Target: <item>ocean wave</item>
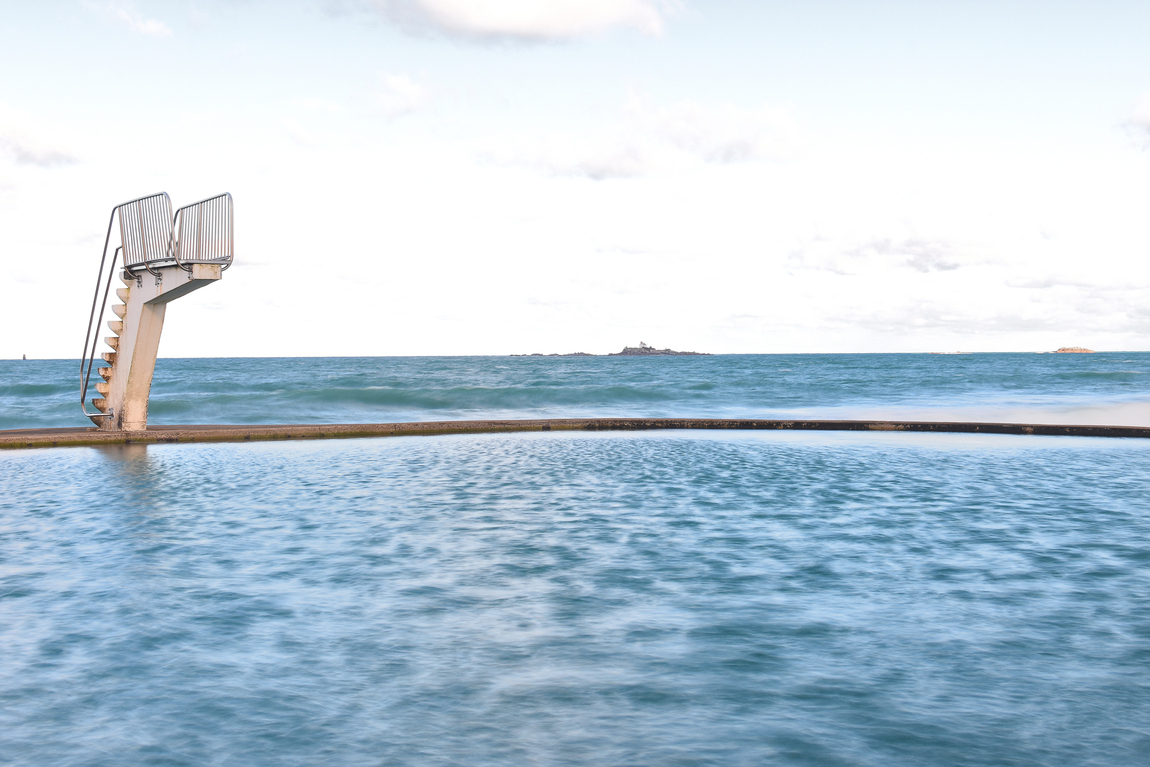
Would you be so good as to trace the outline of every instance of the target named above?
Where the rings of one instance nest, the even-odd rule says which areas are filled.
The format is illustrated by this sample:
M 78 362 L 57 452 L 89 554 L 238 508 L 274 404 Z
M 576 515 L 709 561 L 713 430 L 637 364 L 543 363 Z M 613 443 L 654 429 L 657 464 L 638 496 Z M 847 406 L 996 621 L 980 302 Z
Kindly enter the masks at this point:
M 161 359 L 157 365 L 149 411 L 153 423 L 255 423 L 441 420 L 453 418 L 578 417 L 790 417 L 895 418 L 908 413 L 927 419 L 993 420 L 1000 419 L 1142 418 L 1139 403 L 1150 399 L 1150 353 L 1097 354 L 1069 360 L 1064 355 L 994 354 L 945 357 L 922 355 L 746 355 L 657 359 L 585 358 L 403 358 Z M 88 425 L 77 405 L 76 363 L 68 361 L 0 362 L 0 429 Z

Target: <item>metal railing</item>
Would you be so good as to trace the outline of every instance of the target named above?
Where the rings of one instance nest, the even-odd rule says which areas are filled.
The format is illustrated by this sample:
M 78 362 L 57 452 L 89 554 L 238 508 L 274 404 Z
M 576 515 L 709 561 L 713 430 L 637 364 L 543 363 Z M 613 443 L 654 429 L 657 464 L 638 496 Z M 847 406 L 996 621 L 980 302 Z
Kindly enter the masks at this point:
M 175 239 L 173 254 L 176 263 L 187 271 L 191 271 L 190 265 L 198 263 L 222 264 L 222 269 L 228 269 L 234 256 L 233 205 L 231 194 L 226 193 L 179 208 L 176 213 L 173 227 Z
M 81 383 L 80 404 L 85 415 L 96 418 L 113 416 L 110 409 L 106 412 L 89 413 L 85 405 L 111 283 L 121 253 L 123 270 L 139 279 L 139 272 L 145 270 L 158 277 L 157 267 L 177 265 L 190 273 L 192 264 L 200 263 L 221 264 L 224 270 L 230 266 L 234 257 L 233 208 L 231 195 L 227 193 L 181 207 L 173 217 L 170 196 L 162 192 L 132 200 L 113 207 L 100 263 L 83 353 L 80 362 Z M 116 248 L 110 263 L 107 258 L 113 227 L 118 219 L 121 245 Z M 101 284 L 104 289 L 100 300 Z
M 89 417 L 112 417 L 112 411 L 89 413 L 85 405 L 94 361 L 100 338 L 100 326 L 106 310 L 107 300 L 118 257 L 123 253 L 123 264 L 125 269 L 144 267 L 154 274 L 152 264 L 168 258 L 171 248 L 172 234 L 170 197 L 162 192 L 126 202 L 114 207 L 110 217 L 99 268 L 83 353 L 80 362 L 81 385 L 80 398 L 81 410 Z M 110 264 L 107 258 L 113 227 L 118 219 L 121 243 L 114 252 Z M 103 299 L 99 301 L 101 284 L 104 288 Z
M 115 265 L 122 248 L 117 246 L 110 265 L 104 287 L 104 293 L 99 312 L 96 311 L 96 301 L 99 296 L 100 288 L 100 283 L 103 278 L 104 257 L 101 261 L 101 268 L 98 276 L 88 328 L 85 338 L 85 348 L 80 362 L 81 382 L 80 405 L 85 415 L 91 417 L 111 417 L 113 414 L 111 410 L 101 413 L 88 413 L 85 404 L 96 350 L 99 340 L 99 326 L 101 319 L 104 315 L 112 277 L 115 272 Z M 91 354 L 89 355 L 89 340 L 91 344 Z M 97 332 L 93 338 L 93 326 Z M 88 364 L 85 372 L 85 360 Z M 106 245 L 104 255 L 106 258 Z
M 143 268 L 156 275 L 153 267 L 172 260 L 172 208 L 170 199 L 166 193 L 158 193 L 119 205 L 113 211 L 113 217 L 118 219 L 124 258 L 124 268 L 133 272 Z

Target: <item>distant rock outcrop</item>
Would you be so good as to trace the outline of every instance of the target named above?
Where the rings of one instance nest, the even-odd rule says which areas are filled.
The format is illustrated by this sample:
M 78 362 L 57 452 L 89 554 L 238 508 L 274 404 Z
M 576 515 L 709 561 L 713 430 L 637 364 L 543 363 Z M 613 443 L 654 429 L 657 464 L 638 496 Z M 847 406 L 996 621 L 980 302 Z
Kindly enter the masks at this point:
M 666 349 L 659 350 L 640 342 L 639 347 L 625 347 L 621 352 L 604 355 L 598 355 L 581 352 L 562 354 L 555 353 L 547 354 L 536 353 L 528 354 L 512 354 L 511 357 L 580 357 L 603 356 L 711 356 L 707 353 L 692 352 L 688 351 L 683 352 Z
M 1075 347 L 1063 347 L 1056 350 L 1056 353 L 1096 353 L 1092 350 L 1087 348 L 1074 346 Z
M 688 351 L 675 351 L 668 348 L 660 350 L 640 342 L 639 347 L 625 347 L 621 352 L 608 354 L 607 356 L 708 356 L 707 353 L 703 353 Z

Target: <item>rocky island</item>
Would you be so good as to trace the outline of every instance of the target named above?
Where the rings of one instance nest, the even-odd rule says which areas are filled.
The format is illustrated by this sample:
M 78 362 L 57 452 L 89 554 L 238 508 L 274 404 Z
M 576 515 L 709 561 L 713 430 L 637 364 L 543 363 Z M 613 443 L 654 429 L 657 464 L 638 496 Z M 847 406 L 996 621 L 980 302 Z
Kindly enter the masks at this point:
M 555 353 L 549 354 L 534 353 L 530 354 L 512 354 L 511 357 L 579 357 L 602 356 L 710 356 L 709 353 L 705 353 L 686 351 L 675 351 L 668 348 L 660 350 L 641 342 L 638 347 L 625 347 L 621 352 L 604 355 L 597 355 L 581 352 L 562 354 Z
M 704 353 L 689 351 L 675 351 L 668 348 L 660 350 L 641 342 L 638 347 L 625 347 L 621 352 L 608 354 L 607 356 L 709 356 L 708 353 Z
M 1057 349 L 1055 353 L 1095 353 L 1094 350 L 1088 349 L 1087 348 L 1074 346 L 1075 347 L 1062 347 Z

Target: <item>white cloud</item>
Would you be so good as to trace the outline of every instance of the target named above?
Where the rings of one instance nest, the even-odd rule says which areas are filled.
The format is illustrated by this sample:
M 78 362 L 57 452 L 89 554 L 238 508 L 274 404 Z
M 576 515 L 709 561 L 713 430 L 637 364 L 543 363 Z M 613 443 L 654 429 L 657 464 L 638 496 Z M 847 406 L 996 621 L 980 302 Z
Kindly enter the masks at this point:
M 616 135 L 582 136 L 567 133 L 535 138 L 528 142 L 520 142 L 483 152 L 485 158 L 497 164 L 532 168 L 548 176 L 565 177 L 584 177 L 596 180 L 632 178 L 646 174 L 652 166 L 653 160 L 639 145 L 625 137 Z
M 908 269 L 922 273 L 955 271 L 965 266 L 984 265 L 990 261 L 978 248 L 942 238 L 926 238 L 913 236 L 900 238 L 887 237 L 871 239 L 859 244 L 852 244 L 839 239 L 816 237 L 804 243 L 791 252 L 789 260 L 793 266 L 844 275 L 882 274 L 901 269 Z
M 72 164 L 77 161 L 73 155 L 61 150 L 37 144 L 23 136 L 0 133 L 0 146 L 12 154 L 17 164 L 31 165 L 43 168 L 51 168 Z
M 499 149 L 482 153 L 499 164 L 533 167 L 552 176 L 583 176 L 596 180 L 637 177 L 685 163 L 729 164 L 762 160 L 783 160 L 793 155 L 800 143 L 798 125 L 788 110 L 771 108 L 745 109 L 730 104 L 708 105 L 692 102 L 683 102 L 665 107 L 654 107 L 642 100 L 632 99 L 618 123 L 600 130 L 579 134 L 568 132 L 525 138 Z
M 643 175 L 650 163 L 640 147 L 624 144 L 619 146 L 601 148 L 594 153 L 586 153 L 565 167 L 559 166 L 559 175 L 580 175 L 596 180 L 615 178 L 626 178 Z
M 1150 149 L 1150 93 L 1146 93 L 1142 97 L 1133 114 L 1127 122 L 1126 125 L 1133 135 L 1136 141 L 1145 148 Z
M 284 130 L 293 143 L 301 147 L 314 147 L 320 144 L 313 132 L 302 126 L 298 120 L 290 118 L 283 121 Z
M 371 6 L 388 18 L 410 28 L 430 29 L 450 35 L 473 38 L 499 38 L 539 41 L 568 39 L 601 33 L 619 27 L 632 28 L 649 35 L 661 34 L 666 15 L 677 7 L 676 0 L 369 0 Z
M 425 87 L 415 82 L 407 74 L 385 74 L 382 79 L 382 84 L 376 95 L 377 105 L 388 119 L 392 119 L 421 110 L 430 102 L 430 95 Z
M 75 163 L 77 159 L 73 153 L 63 148 L 60 142 L 51 137 L 49 130 L 37 124 L 25 113 L 8 107 L 0 101 L 0 151 L 10 154 L 17 164 L 34 166 L 42 168 L 52 168 Z
M 858 251 L 858 255 L 865 257 L 872 255 L 879 257 L 889 257 L 897 263 L 923 273 L 935 271 L 952 271 L 960 267 L 953 245 L 944 241 L 910 238 L 898 242 L 887 239 L 872 241 Z
M 631 121 L 643 130 L 709 162 L 726 163 L 762 159 L 781 159 L 791 154 L 797 146 L 799 130 L 790 110 L 766 107 L 748 110 L 728 104 L 709 105 L 693 102 L 683 102 L 669 107 L 655 108 L 634 100 L 629 109 Z
M 158 38 L 166 38 L 172 35 L 171 29 L 163 22 L 158 20 L 145 18 L 124 6 L 113 3 L 109 3 L 104 10 L 107 14 L 123 23 L 135 32 L 145 35 Z

